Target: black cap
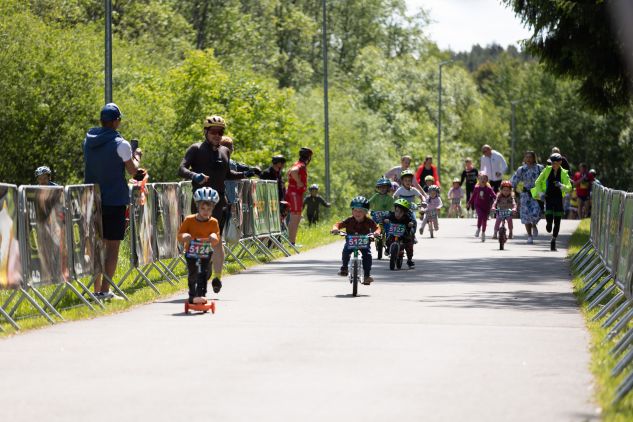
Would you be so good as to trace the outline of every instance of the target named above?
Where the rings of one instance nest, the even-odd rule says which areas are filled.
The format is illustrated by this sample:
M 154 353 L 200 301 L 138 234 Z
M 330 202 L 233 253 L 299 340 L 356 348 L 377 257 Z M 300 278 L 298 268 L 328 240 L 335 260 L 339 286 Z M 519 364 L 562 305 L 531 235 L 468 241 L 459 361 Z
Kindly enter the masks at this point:
M 286 158 L 282 155 L 276 155 L 272 157 L 272 164 L 284 163 L 286 162 Z

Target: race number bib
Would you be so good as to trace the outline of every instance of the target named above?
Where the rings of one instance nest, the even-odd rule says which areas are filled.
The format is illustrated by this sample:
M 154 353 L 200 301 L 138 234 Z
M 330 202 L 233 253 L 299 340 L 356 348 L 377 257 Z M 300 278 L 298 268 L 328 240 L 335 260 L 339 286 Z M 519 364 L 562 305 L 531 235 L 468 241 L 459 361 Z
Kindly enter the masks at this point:
M 210 257 L 212 250 L 211 243 L 207 241 L 192 240 L 189 245 L 185 253 L 186 258 L 201 259 L 206 259 Z
M 406 232 L 407 227 L 403 224 L 390 224 L 387 231 L 388 237 L 403 237 Z
M 374 222 L 378 223 L 382 223 L 384 219 L 388 218 L 389 212 L 390 211 L 371 211 L 371 216 Z
M 369 248 L 370 240 L 367 235 L 347 235 L 346 238 L 346 244 L 348 248 L 352 249 L 356 249 L 360 250 Z

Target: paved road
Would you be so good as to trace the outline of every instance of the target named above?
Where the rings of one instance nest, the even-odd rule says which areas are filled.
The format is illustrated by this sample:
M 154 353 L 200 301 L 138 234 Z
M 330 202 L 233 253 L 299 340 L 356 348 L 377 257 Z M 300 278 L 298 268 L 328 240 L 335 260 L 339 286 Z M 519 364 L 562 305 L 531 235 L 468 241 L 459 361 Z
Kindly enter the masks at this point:
M 383 261 L 375 264 L 376 283 L 369 287 L 361 286 L 362 297 L 350 298 L 351 286 L 336 275 L 341 244 L 324 247 L 227 278 L 216 315 L 182 316 L 182 295 L 118 315 L 52 327 L 0 341 L 0 411 L 5 421 L 180 421 L 185 420 L 258 421 L 579 421 L 596 419 L 595 405 L 590 402 L 592 381 L 589 371 L 588 336 L 571 291 L 564 249 L 552 254 L 544 237 L 534 245 L 526 245 L 523 235 L 510 242 L 503 253 L 492 240 L 482 244 L 472 237 L 473 220 L 442 220 L 438 239 L 425 238 L 417 246 L 417 267 L 414 271 L 390 272 Z M 576 224 L 564 221 L 561 239 L 564 244 Z

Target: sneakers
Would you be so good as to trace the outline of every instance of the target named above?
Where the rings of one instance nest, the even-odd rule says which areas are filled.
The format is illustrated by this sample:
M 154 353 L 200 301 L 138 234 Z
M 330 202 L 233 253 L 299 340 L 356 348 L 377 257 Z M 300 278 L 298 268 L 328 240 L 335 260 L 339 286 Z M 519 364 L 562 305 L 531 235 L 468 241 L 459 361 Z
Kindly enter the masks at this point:
M 552 223 L 548 222 L 547 221 L 546 227 L 546 231 L 549 233 L 551 233 L 552 229 Z
M 99 292 L 94 294 L 95 297 L 100 300 L 123 300 L 123 298 L 110 291 L 106 291 L 108 292 Z
M 481 235 L 481 242 L 485 242 L 486 237 L 485 232 L 482 232 Z
M 220 279 L 216 277 L 212 279 L 212 288 L 214 293 L 219 293 L 222 287 L 222 284 Z
M 513 234 L 511 229 L 509 232 L 508 239 L 513 239 Z
M 194 297 L 192 301 L 194 305 L 195 304 L 205 304 L 207 303 L 207 299 L 204 297 Z
M 346 267 L 341 267 L 341 268 L 337 274 L 340 276 L 344 276 L 342 277 L 348 276 L 348 268 Z
M 363 284 L 365 285 L 369 285 L 373 282 L 373 278 L 369 275 L 366 275 L 363 279 Z
M 415 265 L 415 263 L 411 260 L 407 260 L 407 265 L 409 268 L 413 268 Z
M 475 231 L 475 236 L 476 238 L 479 237 L 480 233 L 480 228 L 477 228 L 476 233 Z
M 420 235 L 423 235 L 424 231 L 424 227 L 420 227 L 419 231 Z
M 553 251 L 557 251 L 556 244 L 556 237 L 552 237 L 550 244 L 550 250 Z
M 538 233 L 538 229 L 535 223 L 532 227 L 532 229 L 533 237 L 537 237 L 539 232 Z
M 527 240 L 527 244 L 531 244 L 530 245 L 534 243 L 533 238 L 532 236 L 528 236 Z

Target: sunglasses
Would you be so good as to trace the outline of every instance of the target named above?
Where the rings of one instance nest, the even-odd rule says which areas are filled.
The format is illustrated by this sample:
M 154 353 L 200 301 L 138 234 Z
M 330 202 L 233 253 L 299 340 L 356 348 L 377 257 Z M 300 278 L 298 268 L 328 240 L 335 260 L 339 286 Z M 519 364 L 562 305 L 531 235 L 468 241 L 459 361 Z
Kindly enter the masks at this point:
M 211 128 L 207 130 L 210 133 L 214 135 L 224 135 L 224 129 L 219 129 Z

